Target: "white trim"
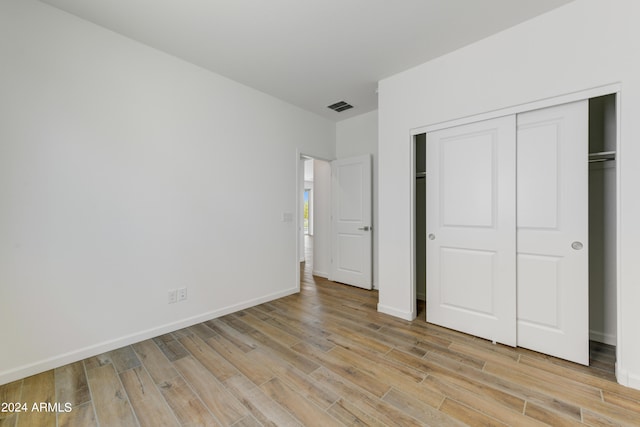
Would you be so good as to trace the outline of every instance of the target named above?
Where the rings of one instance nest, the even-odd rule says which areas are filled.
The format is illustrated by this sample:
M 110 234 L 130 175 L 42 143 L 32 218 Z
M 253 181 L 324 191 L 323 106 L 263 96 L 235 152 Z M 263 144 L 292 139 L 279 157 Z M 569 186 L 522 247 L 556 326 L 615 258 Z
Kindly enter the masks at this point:
M 627 386 L 635 389 L 640 390 L 640 375 L 636 374 L 629 373 L 627 374 L 628 378 L 628 382 Z
M 622 96 L 620 87 L 617 92 L 615 92 L 616 96 L 616 159 L 615 163 L 616 169 L 616 301 L 616 378 L 618 382 L 622 384 L 621 380 L 617 375 L 617 368 L 618 364 L 623 365 L 624 361 L 622 355 L 623 342 L 621 309 L 622 305 L 621 285 L 622 269 L 621 263 L 622 255 L 621 245 L 622 203 L 622 194 L 621 189 L 622 181 L 621 177 L 622 153 L 623 152 L 621 135 L 622 133 L 621 118 L 622 116 L 621 111 L 621 100 Z M 640 382 L 635 388 L 640 389 Z
M 104 342 L 33 363 L 25 365 L 9 370 L 0 372 L 0 385 L 5 384 L 42 372 L 72 363 L 129 345 L 152 338 L 187 327 L 226 315 L 299 292 L 298 287 L 267 295 L 215 310 L 167 324 Z
M 619 361 L 616 361 L 615 366 L 615 375 L 618 383 L 624 386 L 627 386 L 628 382 L 628 376 L 627 372 L 620 367 L 620 365 Z
M 610 345 L 616 346 L 617 340 L 616 336 L 613 334 L 607 334 L 599 331 L 589 330 L 589 338 L 590 340 Z
M 476 122 L 493 119 L 499 117 L 526 112 L 586 99 L 597 97 L 610 94 L 619 94 L 621 87 L 621 83 L 615 83 L 606 85 L 580 91 L 534 101 L 470 116 L 463 117 L 447 121 L 435 123 L 420 127 L 411 129 L 411 137 L 415 135 Z
M 640 390 L 640 375 L 633 373 L 627 371 L 620 367 L 620 363 L 616 363 L 615 370 L 615 374 L 619 384 L 633 389 Z
M 413 321 L 416 317 L 416 310 L 409 312 L 401 311 L 389 306 L 383 305 L 378 303 L 377 307 L 377 311 L 381 313 L 386 314 L 403 319 L 409 321 Z
M 295 229 L 295 258 L 296 260 L 294 264 L 295 272 L 294 278 L 295 281 L 294 286 L 300 291 L 301 270 L 300 263 L 304 261 L 304 256 L 300 260 L 301 249 L 300 244 L 301 236 L 300 236 L 302 224 L 300 222 L 300 212 L 299 210 L 302 203 L 300 195 L 301 190 L 300 186 L 304 187 L 304 170 L 303 155 L 300 150 L 296 148 L 295 168 L 296 183 L 294 187 L 295 189 L 295 208 L 293 212 Z
M 619 361 L 616 361 L 615 366 L 615 375 L 618 383 L 624 386 L 627 386 L 628 382 L 628 375 L 627 371 L 621 368 Z

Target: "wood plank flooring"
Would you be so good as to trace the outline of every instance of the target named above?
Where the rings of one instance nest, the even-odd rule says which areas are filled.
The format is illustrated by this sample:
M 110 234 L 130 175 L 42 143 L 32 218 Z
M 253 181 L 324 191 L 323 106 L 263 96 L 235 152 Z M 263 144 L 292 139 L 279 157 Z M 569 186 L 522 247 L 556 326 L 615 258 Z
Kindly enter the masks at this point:
M 423 313 L 412 323 L 376 313 L 377 293 L 337 284 L 312 276 L 309 264 L 303 271 L 300 293 L 94 357 L 0 387 L 0 402 L 25 402 L 30 409 L 34 402 L 71 403 L 71 412 L 0 413 L 0 427 L 45 426 L 228 426 L 349 425 L 398 426 L 494 425 L 503 426 L 640 425 L 640 392 L 617 385 L 613 377 L 614 352 L 610 346 L 591 344 L 592 365 L 588 368 L 523 349 L 513 349 L 425 323 Z

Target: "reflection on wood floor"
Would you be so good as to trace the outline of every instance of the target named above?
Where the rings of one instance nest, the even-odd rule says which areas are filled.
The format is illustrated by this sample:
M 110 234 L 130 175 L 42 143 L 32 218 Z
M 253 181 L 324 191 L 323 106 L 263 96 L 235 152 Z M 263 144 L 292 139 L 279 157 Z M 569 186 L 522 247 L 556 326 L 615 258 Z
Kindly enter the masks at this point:
M 0 426 L 154 426 L 361 425 L 393 426 L 410 425 L 638 425 L 640 418 L 640 392 L 616 385 L 612 371 L 614 355 L 612 347 L 593 344 L 591 367 L 585 367 L 522 349 L 510 348 L 425 323 L 423 311 L 413 323 L 377 313 L 377 292 L 337 284 L 312 276 L 310 258 L 302 266 L 300 293 L 94 357 L 0 387 L 0 402 L 72 402 L 72 412 L 0 413 Z

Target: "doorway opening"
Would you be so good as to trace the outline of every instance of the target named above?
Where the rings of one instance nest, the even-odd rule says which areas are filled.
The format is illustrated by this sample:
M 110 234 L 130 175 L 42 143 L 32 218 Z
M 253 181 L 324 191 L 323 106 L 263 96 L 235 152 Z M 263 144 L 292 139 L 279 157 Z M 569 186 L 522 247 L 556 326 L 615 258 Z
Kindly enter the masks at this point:
M 298 220 L 298 260 L 307 264 L 301 265 L 299 270 L 308 273 L 325 278 L 329 277 L 331 246 L 330 240 L 331 236 L 331 199 L 330 195 L 331 179 L 331 167 L 329 161 L 302 154 L 300 154 L 298 164 L 298 182 L 297 186 L 298 192 L 297 216 Z
M 367 154 L 353 157 L 339 159 L 329 162 L 299 153 L 297 157 L 296 216 L 297 243 L 296 252 L 298 261 L 302 263 L 305 259 L 305 235 L 312 236 L 312 256 L 313 274 L 336 282 L 372 289 L 373 262 L 372 239 L 372 180 L 371 155 Z M 300 269 L 297 268 L 296 277 L 300 278 Z M 307 218 L 308 227 L 304 227 Z
M 616 94 L 611 94 L 589 99 L 589 274 L 589 331 L 591 360 L 603 360 L 607 369 L 615 369 L 617 334 L 617 174 L 617 127 Z
M 418 316 L 425 315 L 424 310 L 426 299 L 426 241 L 427 237 L 426 232 L 426 182 L 427 178 L 426 167 L 426 133 L 422 133 L 414 136 L 415 170 L 415 183 L 414 188 L 415 210 L 414 214 L 415 222 L 414 226 L 415 234 L 415 272 L 415 284 L 416 306 Z

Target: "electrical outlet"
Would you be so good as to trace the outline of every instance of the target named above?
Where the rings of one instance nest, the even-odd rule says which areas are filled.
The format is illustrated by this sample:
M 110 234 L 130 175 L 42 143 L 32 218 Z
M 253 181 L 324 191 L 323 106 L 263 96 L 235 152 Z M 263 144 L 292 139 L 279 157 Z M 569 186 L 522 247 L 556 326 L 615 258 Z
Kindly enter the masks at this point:
M 168 303 L 171 304 L 176 303 L 177 301 L 177 290 L 173 289 L 168 291 Z
M 183 301 L 187 299 L 187 288 L 185 287 L 183 288 L 179 288 L 177 291 L 177 297 L 178 301 Z

